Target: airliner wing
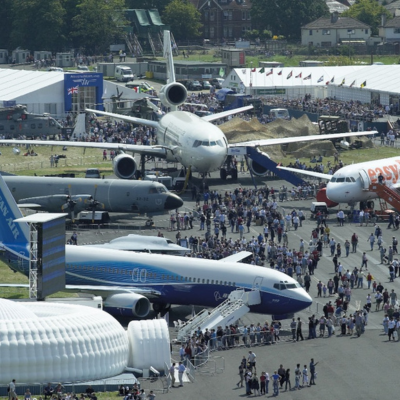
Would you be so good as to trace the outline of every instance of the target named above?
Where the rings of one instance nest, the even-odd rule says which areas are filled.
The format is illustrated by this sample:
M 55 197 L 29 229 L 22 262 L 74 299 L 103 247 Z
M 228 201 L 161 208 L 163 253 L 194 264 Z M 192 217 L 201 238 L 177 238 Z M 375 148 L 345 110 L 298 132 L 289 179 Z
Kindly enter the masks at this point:
M 300 169 L 285 167 L 278 166 L 277 168 L 280 169 L 292 172 L 315 177 L 328 180 L 329 181 L 332 179 L 333 175 L 326 174 L 313 171 L 304 170 Z
M 232 115 L 247 111 L 253 109 L 253 105 L 249 105 L 251 106 L 247 106 L 226 111 L 201 117 L 201 119 L 205 120 L 205 121 L 209 122 Z
M 87 109 L 84 111 L 111 117 L 115 119 L 119 119 L 136 124 L 150 126 L 158 129 L 159 125 L 157 121 L 155 121 L 139 118 L 136 118 L 136 117 L 119 114 L 107 112 L 96 110 L 91 109 Z
M 107 286 L 85 285 L 66 285 L 65 288 L 67 290 L 73 290 L 77 291 L 103 293 L 105 294 L 126 292 L 127 293 L 134 293 L 143 295 L 147 297 L 156 297 L 161 295 L 162 293 L 156 290 L 148 288 L 143 287 L 137 288 L 139 287 L 125 286 Z
M 227 257 L 220 260 L 222 262 L 238 262 L 254 254 L 251 252 L 246 251 L 242 251 L 242 252 L 237 253 Z
M 85 142 L 63 141 L 32 140 L 25 140 L 1 139 L 0 143 L 9 144 L 19 144 L 57 146 L 77 147 L 86 148 L 91 148 L 111 150 L 119 150 L 125 152 L 131 152 L 137 154 L 144 154 L 157 157 L 164 158 L 166 151 L 164 147 L 155 146 L 135 145 L 131 144 L 115 143 L 111 143 Z
M 97 293 L 107 295 L 111 293 L 119 293 L 123 292 L 128 293 L 133 293 L 140 294 L 147 297 L 159 297 L 162 293 L 156 290 L 145 287 L 141 288 L 129 286 L 106 286 L 84 285 L 65 285 L 65 290 L 69 290 L 85 292 L 90 292 Z M 29 288 L 29 284 L 16 284 L 6 283 L 4 284 L 0 284 L 0 287 L 7 288 L 7 287 L 16 288 Z
M 352 132 L 333 134 L 314 135 L 306 136 L 301 136 L 281 138 L 263 139 L 251 141 L 232 144 L 229 144 L 229 147 L 249 147 L 268 146 L 284 144 L 291 143 L 312 141 L 321 140 L 328 140 L 338 138 L 360 136 L 366 136 L 373 135 L 379 133 L 376 131 L 364 131 L 362 132 Z

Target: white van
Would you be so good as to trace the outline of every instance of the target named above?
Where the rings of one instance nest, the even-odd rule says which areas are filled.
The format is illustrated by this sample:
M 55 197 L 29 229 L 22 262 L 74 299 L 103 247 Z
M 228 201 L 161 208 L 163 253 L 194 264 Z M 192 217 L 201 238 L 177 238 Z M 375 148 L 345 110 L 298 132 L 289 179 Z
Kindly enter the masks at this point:
M 275 109 L 271 109 L 270 112 L 271 117 L 275 120 L 276 119 L 285 119 L 290 120 L 290 117 L 289 112 L 287 109 L 283 108 L 279 108 Z
M 115 77 L 117 81 L 128 82 L 128 81 L 132 81 L 134 80 L 134 76 L 132 71 L 130 67 L 122 66 L 116 66 L 115 69 Z

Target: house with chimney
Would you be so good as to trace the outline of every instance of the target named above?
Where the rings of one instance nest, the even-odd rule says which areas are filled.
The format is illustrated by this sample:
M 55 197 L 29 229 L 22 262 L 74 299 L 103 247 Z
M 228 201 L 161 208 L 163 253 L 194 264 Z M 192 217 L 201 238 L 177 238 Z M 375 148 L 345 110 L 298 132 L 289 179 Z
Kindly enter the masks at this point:
M 303 46 L 332 47 L 341 44 L 356 44 L 360 45 L 365 44 L 371 35 L 371 29 L 369 25 L 350 17 L 341 17 L 338 12 L 333 12 L 329 18 L 322 17 L 301 27 L 301 41 Z

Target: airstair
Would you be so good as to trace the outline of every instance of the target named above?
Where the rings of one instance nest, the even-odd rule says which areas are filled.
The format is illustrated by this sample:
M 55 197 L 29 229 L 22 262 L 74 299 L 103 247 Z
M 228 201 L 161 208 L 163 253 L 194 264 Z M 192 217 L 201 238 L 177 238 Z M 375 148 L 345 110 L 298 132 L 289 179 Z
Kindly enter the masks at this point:
M 139 56 L 139 57 L 143 55 L 143 51 L 139 41 L 136 35 L 134 34 L 126 34 L 124 37 L 127 45 L 132 56 Z
M 289 171 L 284 170 L 277 168 L 278 164 L 273 161 L 263 153 L 257 150 L 257 148 L 248 146 L 246 149 L 246 154 L 249 158 L 263 167 L 264 167 L 282 179 L 296 186 L 302 185 L 306 183 L 305 181 L 293 173 Z
M 257 289 L 249 291 L 245 291 L 244 289 L 238 289 L 232 292 L 231 292 L 227 299 L 212 311 L 204 310 L 194 316 L 184 324 L 183 324 L 178 333 L 177 337 L 178 341 L 183 341 L 200 327 L 203 332 L 206 329 L 210 330 L 215 329 L 219 326 L 228 326 L 236 321 L 251 310 L 248 306 L 259 304 L 261 303 L 261 298 L 260 291 Z
M 388 203 L 394 207 L 397 211 L 400 211 L 400 193 L 395 189 L 390 188 L 390 187 L 380 183 L 374 183 L 376 184 L 371 184 L 369 187 L 369 191 L 375 192 L 379 197 L 379 198 L 383 199 Z

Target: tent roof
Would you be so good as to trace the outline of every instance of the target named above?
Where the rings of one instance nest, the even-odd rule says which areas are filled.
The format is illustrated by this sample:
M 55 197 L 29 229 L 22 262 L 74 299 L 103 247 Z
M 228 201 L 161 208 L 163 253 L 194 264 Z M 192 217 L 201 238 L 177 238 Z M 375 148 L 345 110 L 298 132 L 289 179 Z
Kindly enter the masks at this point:
M 59 82 L 64 82 L 64 73 L 60 72 L 46 72 L 10 69 L 0 69 L 0 100 L 13 100 L 24 95 Z
M 256 72 L 251 72 L 251 68 L 243 69 L 234 69 L 231 73 L 235 73 L 239 78 L 238 83 L 242 81 L 245 87 L 249 87 L 251 78 L 252 88 L 284 87 L 319 86 L 323 86 L 334 77 L 334 83 L 328 84 L 339 86 L 344 78 L 346 83 L 342 87 L 349 87 L 355 81 L 353 88 L 359 88 L 362 83 L 366 81 L 366 88 L 370 90 L 392 93 L 400 93 L 400 65 L 361 65 L 359 66 L 325 67 L 316 67 L 274 68 L 272 75 L 266 76 L 270 69 L 265 69 L 265 73 L 260 73 L 261 68 L 256 68 Z M 311 79 L 305 80 L 304 78 L 308 77 L 311 73 Z M 292 71 L 292 77 L 288 78 Z M 295 78 L 301 74 L 301 77 Z M 277 74 L 282 71 L 281 75 Z M 319 83 L 320 77 L 322 79 Z

